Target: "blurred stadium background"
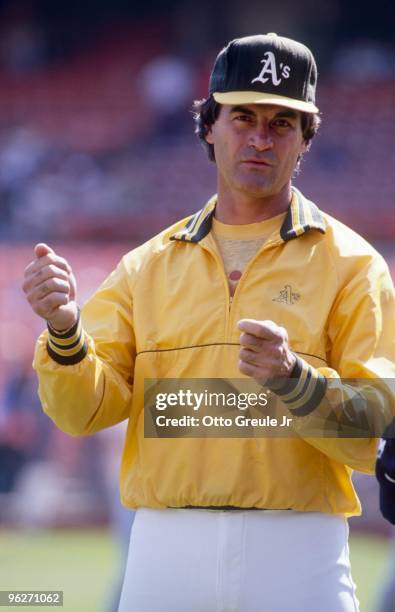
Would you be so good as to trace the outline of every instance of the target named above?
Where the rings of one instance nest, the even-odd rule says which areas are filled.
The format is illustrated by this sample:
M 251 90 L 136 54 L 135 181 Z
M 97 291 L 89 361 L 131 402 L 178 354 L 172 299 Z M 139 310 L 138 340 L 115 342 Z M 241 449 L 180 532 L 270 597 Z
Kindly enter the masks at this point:
M 218 49 L 232 37 L 270 31 L 303 40 L 315 53 L 320 71 L 318 102 L 323 118 L 322 127 L 295 183 L 324 209 L 348 224 L 376 245 L 395 273 L 394 155 L 395 43 L 393 6 L 381 0 L 374 3 L 336 0 L 261 2 L 166 0 L 95 0 L 56 2 L 49 0 L 4 0 L 0 2 L 0 526 L 0 589 L 65 589 L 65 610 L 109 610 L 117 563 L 117 540 L 111 537 L 113 489 L 122 436 L 116 432 L 85 439 L 70 438 L 56 430 L 40 410 L 31 365 L 34 342 L 43 326 L 26 305 L 19 285 L 36 241 L 47 241 L 68 258 L 76 271 L 82 302 L 114 267 L 121 255 L 172 222 L 197 210 L 215 190 L 215 173 L 193 133 L 191 101 L 205 96 L 210 67 Z M 354 476 L 364 507 L 363 517 L 351 521 L 351 549 L 362 612 L 373 612 L 391 548 L 391 528 L 379 517 L 376 485 L 373 477 Z

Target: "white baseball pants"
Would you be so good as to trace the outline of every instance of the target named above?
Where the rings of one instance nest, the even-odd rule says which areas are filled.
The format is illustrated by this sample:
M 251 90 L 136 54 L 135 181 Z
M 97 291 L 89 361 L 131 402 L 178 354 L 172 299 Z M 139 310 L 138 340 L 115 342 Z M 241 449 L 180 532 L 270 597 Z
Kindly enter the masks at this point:
M 358 612 L 359 608 L 350 569 L 348 545 L 348 525 L 344 516 L 319 513 L 301 513 L 290 511 L 233 510 L 229 511 L 190 509 L 169 509 L 159 510 L 143 508 L 137 511 L 132 533 L 119 612 Z

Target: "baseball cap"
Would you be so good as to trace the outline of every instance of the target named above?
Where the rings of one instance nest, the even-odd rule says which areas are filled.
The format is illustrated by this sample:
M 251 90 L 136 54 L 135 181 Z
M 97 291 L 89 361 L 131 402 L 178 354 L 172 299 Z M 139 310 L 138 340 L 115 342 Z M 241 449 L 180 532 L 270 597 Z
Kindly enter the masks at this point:
M 209 92 L 218 103 L 231 105 L 250 104 L 274 104 L 309 113 L 319 112 L 315 104 L 315 94 L 317 78 L 317 68 L 312 52 L 304 45 L 294 40 L 271 33 L 245 37 L 232 40 L 218 54 L 210 77 Z

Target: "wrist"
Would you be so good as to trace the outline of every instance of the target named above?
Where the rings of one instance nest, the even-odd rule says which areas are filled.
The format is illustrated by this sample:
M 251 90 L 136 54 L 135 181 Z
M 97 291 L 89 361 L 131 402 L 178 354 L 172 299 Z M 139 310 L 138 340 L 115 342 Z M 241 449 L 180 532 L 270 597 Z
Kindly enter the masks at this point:
M 316 409 L 325 395 L 326 389 L 326 379 L 314 368 L 294 353 L 295 358 L 294 365 L 288 377 L 284 377 L 270 380 L 267 383 L 268 388 L 276 394 L 279 398 L 288 408 L 293 415 L 299 417 L 308 415 Z
M 77 325 L 78 321 L 78 316 L 77 318 L 72 324 L 67 326 L 68 327 L 63 327 L 57 326 L 51 323 L 51 321 L 47 320 L 47 327 L 50 332 L 63 335 L 68 333 L 69 332 Z
M 60 311 L 57 317 L 52 318 L 46 320 L 48 329 L 53 332 L 61 334 L 65 334 L 73 328 L 78 323 L 80 316 L 80 310 L 79 305 L 75 303 L 73 308 L 64 312 Z
M 61 331 L 54 329 L 51 324 L 47 321 L 48 333 L 47 351 L 50 357 L 56 362 L 62 365 L 74 365 L 83 360 L 88 350 L 84 329 L 83 331 L 79 311 L 78 309 L 76 322 L 69 329 Z
M 284 372 L 283 377 L 287 378 L 291 378 L 297 376 L 298 374 L 297 370 L 299 371 L 296 366 L 297 366 L 297 356 L 292 351 L 288 349 L 287 354 L 284 365 Z

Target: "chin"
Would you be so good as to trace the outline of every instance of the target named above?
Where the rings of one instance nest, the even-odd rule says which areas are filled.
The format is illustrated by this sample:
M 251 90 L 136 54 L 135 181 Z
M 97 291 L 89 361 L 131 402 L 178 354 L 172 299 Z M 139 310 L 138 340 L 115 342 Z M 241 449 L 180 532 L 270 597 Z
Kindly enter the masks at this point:
M 249 183 L 243 185 L 241 190 L 245 194 L 251 196 L 249 197 L 261 198 L 274 196 L 278 191 L 271 185 L 253 184 Z

